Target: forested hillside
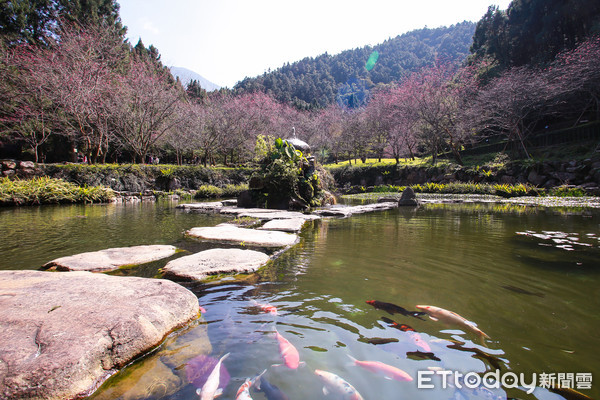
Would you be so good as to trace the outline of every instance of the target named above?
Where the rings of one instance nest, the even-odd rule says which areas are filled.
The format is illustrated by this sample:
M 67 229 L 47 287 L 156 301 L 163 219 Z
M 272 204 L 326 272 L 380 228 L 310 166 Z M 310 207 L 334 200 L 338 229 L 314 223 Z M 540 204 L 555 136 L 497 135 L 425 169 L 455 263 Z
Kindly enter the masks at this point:
M 235 86 L 236 93 L 263 92 L 271 95 L 282 102 L 295 104 L 299 108 L 322 108 L 336 102 L 353 107 L 364 105 L 372 88 L 398 80 L 438 59 L 449 61 L 462 61 L 468 56 L 476 24 L 469 22 L 463 22 L 452 26 L 430 29 L 426 28 L 412 31 L 388 40 L 373 47 L 369 46 L 345 51 L 337 55 L 324 54 L 313 58 L 305 58 L 300 61 L 285 65 L 278 69 L 254 78 L 246 78 Z

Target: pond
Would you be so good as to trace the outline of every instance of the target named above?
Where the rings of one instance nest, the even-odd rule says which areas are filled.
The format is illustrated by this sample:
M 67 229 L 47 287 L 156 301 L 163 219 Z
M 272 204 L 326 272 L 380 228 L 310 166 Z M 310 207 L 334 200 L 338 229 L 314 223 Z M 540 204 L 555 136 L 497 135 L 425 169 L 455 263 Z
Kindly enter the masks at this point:
M 522 374 L 526 385 L 545 386 L 547 376 L 559 379 L 589 396 L 600 397 L 600 384 L 589 380 L 599 376 L 600 320 L 600 212 L 596 210 L 564 210 L 493 204 L 428 204 L 416 210 L 402 209 L 316 221 L 302 231 L 302 241 L 258 274 L 237 279 L 230 278 L 206 284 L 183 284 L 195 293 L 206 312 L 201 319 L 174 333 L 156 350 L 110 378 L 91 399 L 198 399 L 193 382 L 205 364 L 230 354 L 223 362 L 230 377 L 221 399 L 233 399 L 244 381 L 264 371 L 262 391 L 274 384 L 291 399 L 318 399 L 337 398 L 323 393 L 323 384 L 314 370 L 330 371 L 348 382 L 366 399 L 562 399 L 541 386 L 529 395 L 527 387 L 515 388 L 507 373 Z M 174 208 L 174 202 L 125 205 L 61 206 L 0 209 L 3 239 L 0 243 L 0 269 L 34 269 L 57 257 L 106 248 L 144 244 L 172 244 L 191 252 L 215 246 L 183 238 L 183 231 L 195 226 L 213 226 L 229 218 L 189 213 Z M 366 303 L 369 299 L 392 303 L 414 312 L 417 305 L 432 305 L 453 311 L 473 322 L 490 337 L 485 340 L 463 325 L 450 325 L 420 315 L 391 314 Z M 507 379 L 505 388 L 460 381 L 443 387 L 443 370 L 464 373 L 473 379 L 499 367 Z M 384 363 L 407 372 L 414 381 L 390 379 L 353 362 L 353 358 Z M 298 350 L 302 366 L 296 369 L 273 365 L 282 363 L 275 331 Z M 165 260 L 116 273 L 152 277 L 157 276 Z M 260 393 L 250 390 L 253 399 L 286 398 Z M 261 309 L 260 305 L 274 305 L 276 313 Z

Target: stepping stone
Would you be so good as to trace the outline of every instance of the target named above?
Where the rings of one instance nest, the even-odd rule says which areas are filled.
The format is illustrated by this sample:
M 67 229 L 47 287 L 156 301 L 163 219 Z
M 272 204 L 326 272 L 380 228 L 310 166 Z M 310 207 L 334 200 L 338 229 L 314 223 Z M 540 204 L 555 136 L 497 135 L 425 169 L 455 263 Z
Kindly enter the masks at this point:
M 93 252 L 80 253 L 76 255 L 59 258 L 49 262 L 42 266 L 42 269 L 49 269 L 61 271 L 81 271 L 102 272 L 114 270 L 126 265 L 138 265 L 169 257 L 176 253 L 176 247 L 168 245 L 144 245 L 138 246 L 107 249 Z
M 252 250 L 230 249 L 211 249 L 170 261 L 163 269 L 165 276 L 187 280 L 202 280 L 212 275 L 231 273 L 247 273 L 254 272 L 266 264 L 270 260 L 269 256 L 261 252 Z
M 295 244 L 298 240 L 298 235 L 282 232 L 240 228 L 234 225 L 228 224 L 221 224 L 214 227 L 198 227 L 190 229 L 185 233 L 189 236 L 204 240 L 244 245 L 248 246 L 267 247 L 285 247 Z
M 262 227 L 256 229 L 263 230 L 279 231 L 295 233 L 300 232 L 303 226 L 307 223 L 306 219 L 295 218 L 293 219 L 277 219 L 266 222 Z
M 371 212 L 388 210 L 393 209 L 398 207 L 398 204 L 395 202 L 383 202 L 373 204 L 356 206 L 340 207 L 334 207 L 322 209 L 314 211 L 314 215 L 315 214 L 322 216 L 348 217 L 354 214 L 359 214 Z
M 197 296 L 177 283 L 167 280 L 136 277 L 121 277 L 82 272 L 0 271 L 0 355 L 0 399 L 69 399 L 87 396 L 115 371 L 159 345 L 168 334 L 198 317 L 199 308 Z

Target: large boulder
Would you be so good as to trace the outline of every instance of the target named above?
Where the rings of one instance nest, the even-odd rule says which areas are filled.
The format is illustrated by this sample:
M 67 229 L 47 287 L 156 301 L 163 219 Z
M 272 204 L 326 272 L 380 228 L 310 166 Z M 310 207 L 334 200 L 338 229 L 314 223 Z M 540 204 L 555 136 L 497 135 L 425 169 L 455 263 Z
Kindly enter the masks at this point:
M 419 204 L 414 191 L 411 187 L 407 187 L 402 193 L 400 200 L 398 202 L 398 206 L 418 206 Z
M 245 273 L 254 272 L 266 264 L 270 260 L 269 256 L 264 253 L 252 250 L 230 249 L 221 249 L 217 248 L 204 251 L 191 255 L 182 257 L 171 261 L 163 268 L 166 277 L 171 277 L 175 279 L 190 280 L 202 280 L 207 278 L 211 275 L 227 273 Z
M 169 245 L 144 245 L 138 246 L 106 249 L 98 251 L 82 253 L 71 256 L 62 257 L 51 261 L 42 266 L 43 269 L 51 269 L 61 271 L 81 271 L 102 272 L 114 270 L 127 265 L 136 265 L 146 263 L 168 257 L 172 256 L 177 251 L 176 247 Z
M 69 399 L 86 395 L 116 370 L 158 345 L 167 334 L 198 316 L 199 309 L 197 297 L 190 291 L 171 281 L 136 277 L 120 277 L 82 272 L 0 271 L 0 398 L 55 399 Z

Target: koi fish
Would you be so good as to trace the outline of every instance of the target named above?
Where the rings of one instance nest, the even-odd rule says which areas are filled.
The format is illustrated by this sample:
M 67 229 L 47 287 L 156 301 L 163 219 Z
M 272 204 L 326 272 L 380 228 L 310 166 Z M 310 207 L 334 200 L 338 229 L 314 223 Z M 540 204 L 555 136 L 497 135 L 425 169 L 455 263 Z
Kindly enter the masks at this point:
M 478 335 L 483 338 L 489 338 L 489 336 L 482 331 L 476 327 L 474 323 L 457 314 L 453 312 L 439 307 L 426 305 L 417 305 L 416 308 L 422 310 L 426 312 L 432 320 L 436 321 L 440 321 L 448 324 L 455 325 L 465 328 L 470 331 Z
M 196 393 L 199 395 L 201 400 L 212 400 L 216 397 L 220 396 L 223 391 L 221 388 L 218 388 L 220 377 L 220 370 L 222 362 L 231 354 L 228 353 L 222 356 L 213 369 L 208 378 L 206 382 L 201 389 L 197 389 Z
M 291 369 L 297 369 L 300 365 L 305 363 L 299 361 L 299 354 L 296 348 L 275 329 L 275 334 L 278 341 L 280 354 L 284 360 L 285 366 Z M 273 366 L 278 366 L 282 364 L 280 364 Z
M 415 345 L 423 350 L 424 352 L 429 353 L 432 351 L 428 343 L 424 341 L 421 337 L 416 331 L 416 330 L 408 325 L 404 324 L 400 324 L 386 317 L 382 317 L 382 320 L 390 325 L 390 326 L 400 330 L 408 334 Z
M 236 394 L 236 400 L 252 400 L 252 399 L 250 395 L 250 387 L 266 372 L 266 368 L 261 374 L 252 379 L 247 378 L 245 382 L 241 385 Z
M 412 381 L 413 379 L 408 373 L 400 369 L 384 363 L 377 361 L 360 361 L 349 355 L 347 356 L 352 360 L 354 364 L 359 366 L 372 372 L 382 375 L 388 379 L 393 379 L 399 381 Z
M 289 400 L 288 396 L 283 393 L 277 386 L 272 384 L 265 379 L 261 374 L 256 380 L 254 386 L 256 390 L 265 394 L 267 400 Z
M 324 384 L 323 392 L 326 396 L 330 393 L 338 395 L 343 400 L 364 400 L 358 391 L 349 383 L 337 375 L 330 372 L 316 369 L 314 372 Z
M 383 310 L 387 312 L 392 315 L 397 313 L 401 314 L 405 316 L 411 316 L 420 319 L 424 319 L 419 317 L 426 314 L 425 312 L 415 311 L 411 311 L 404 309 L 404 308 L 391 303 L 388 303 L 375 300 L 369 300 L 365 303 L 372 305 L 374 308 Z
M 278 315 L 277 308 L 271 304 L 267 304 L 259 303 L 255 300 L 252 300 L 252 304 L 256 307 L 260 308 L 264 313 L 268 313 L 272 315 Z
M 206 312 L 206 310 L 201 306 L 199 306 L 199 312 L 200 310 L 201 314 L 205 314 Z

